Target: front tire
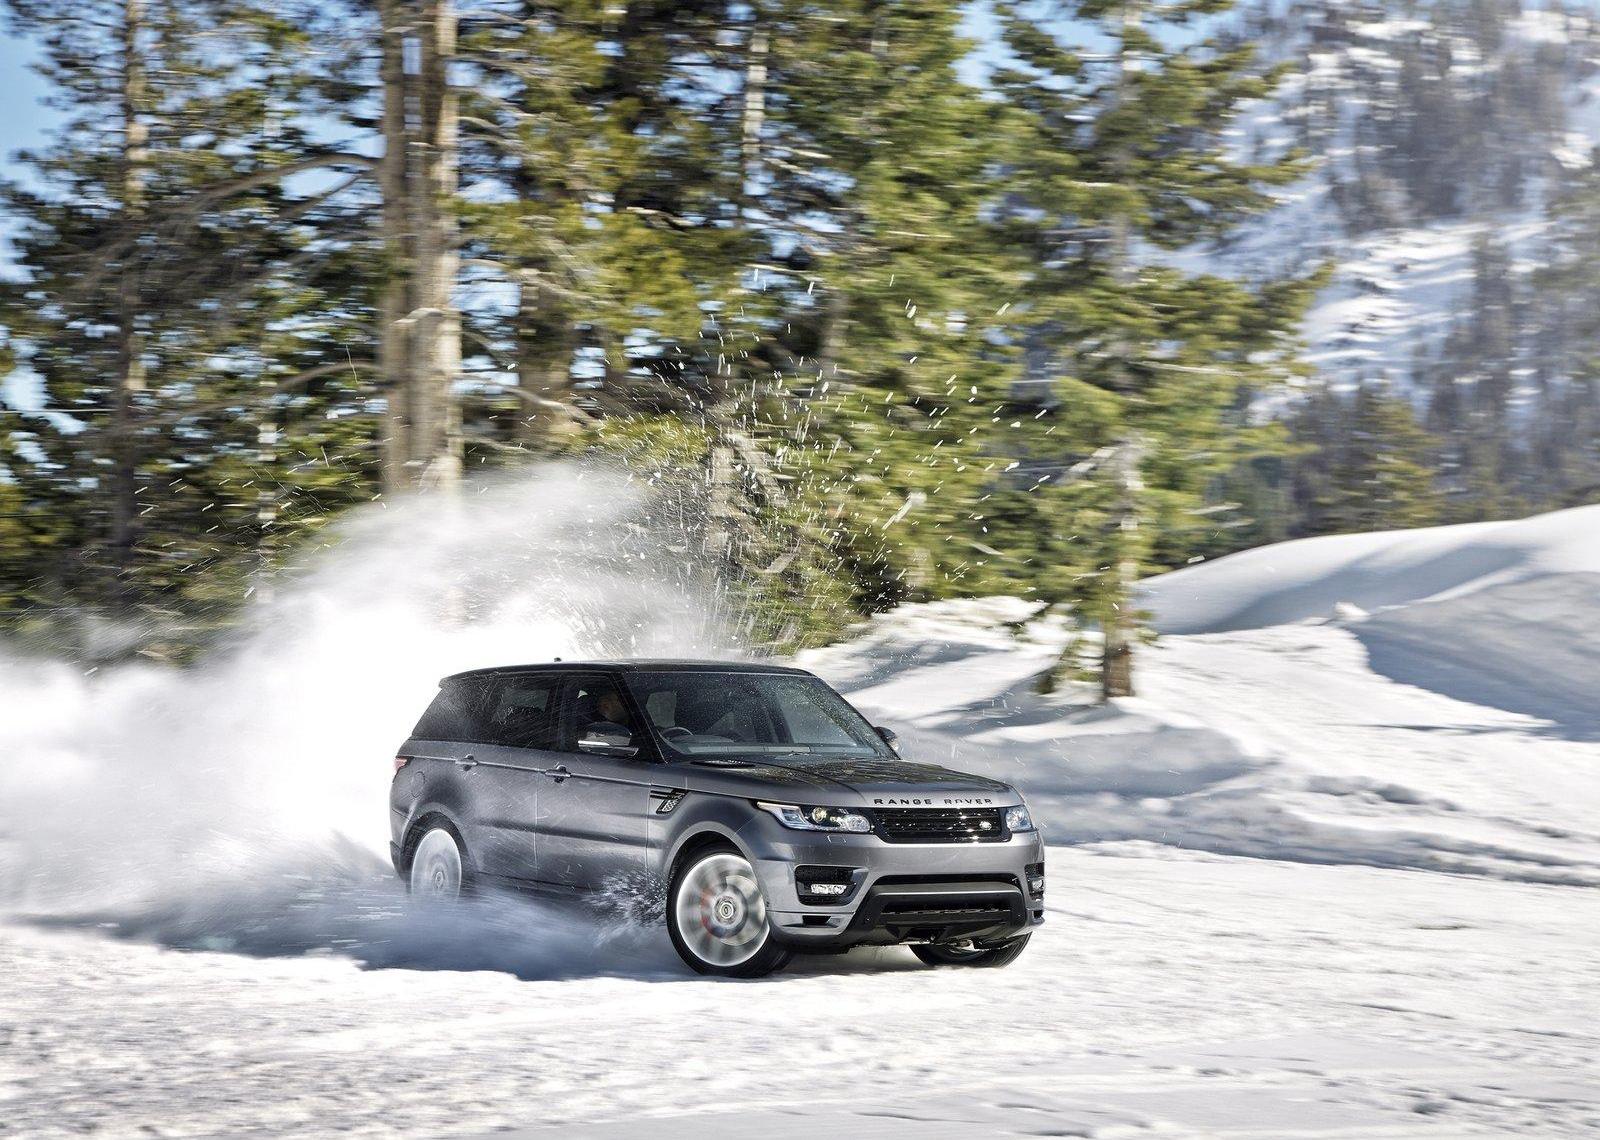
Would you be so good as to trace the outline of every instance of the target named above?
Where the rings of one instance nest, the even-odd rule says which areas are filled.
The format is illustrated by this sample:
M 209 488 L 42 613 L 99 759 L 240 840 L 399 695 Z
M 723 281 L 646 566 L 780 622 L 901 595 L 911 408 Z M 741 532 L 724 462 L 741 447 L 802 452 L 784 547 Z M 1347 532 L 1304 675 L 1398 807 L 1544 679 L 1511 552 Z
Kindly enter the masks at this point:
M 1001 968 L 1013 962 L 1024 950 L 1031 936 L 1025 934 L 992 946 L 980 946 L 968 943 L 914 945 L 909 947 L 919 959 L 929 966 L 961 966 L 983 968 Z
M 680 957 L 697 973 L 716 976 L 750 978 L 764 976 L 786 964 L 792 953 L 775 940 L 758 880 L 749 861 L 731 847 L 719 847 L 697 853 L 678 867 L 668 888 L 667 917 L 669 936 Z
M 458 837 L 446 826 L 433 826 L 421 836 L 413 853 L 407 881 L 411 896 L 427 902 L 455 902 L 468 892 L 469 882 L 466 856 Z

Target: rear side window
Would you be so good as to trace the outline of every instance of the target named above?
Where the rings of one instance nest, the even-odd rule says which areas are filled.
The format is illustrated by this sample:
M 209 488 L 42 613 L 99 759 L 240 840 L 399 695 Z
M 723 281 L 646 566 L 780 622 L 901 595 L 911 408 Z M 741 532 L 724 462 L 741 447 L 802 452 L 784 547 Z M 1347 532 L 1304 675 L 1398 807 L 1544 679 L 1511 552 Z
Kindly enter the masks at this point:
M 414 729 L 412 735 L 414 739 L 470 742 L 479 740 L 483 684 L 476 678 L 446 681 Z
M 555 750 L 557 746 L 560 707 L 559 696 L 561 682 L 558 675 L 546 672 L 495 676 L 488 686 L 483 707 L 482 741 L 509 747 Z

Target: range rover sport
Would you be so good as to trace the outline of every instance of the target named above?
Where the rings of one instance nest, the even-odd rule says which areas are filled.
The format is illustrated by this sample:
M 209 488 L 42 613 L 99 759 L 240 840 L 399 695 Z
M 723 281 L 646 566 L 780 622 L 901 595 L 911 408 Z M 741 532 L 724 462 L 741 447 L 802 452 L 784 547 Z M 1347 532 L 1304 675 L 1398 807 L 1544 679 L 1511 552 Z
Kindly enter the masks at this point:
M 829 952 L 863 944 L 906 944 L 929 965 L 1001 966 L 1017 958 L 1043 916 L 1043 843 L 1018 792 L 1006 784 L 900 758 L 893 733 L 870 724 L 825 682 L 802 670 L 774 665 L 675 661 L 619 661 L 481 669 L 448 677 L 396 758 L 391 795 L 392 860 L 414 894 L 451 899 L 487 883 L 559 893 L 604 892 L 643 882 L 665 885 L 665 924 L 683 961 L 700 973 L 752 977 L 778 969 L 796 952 Z

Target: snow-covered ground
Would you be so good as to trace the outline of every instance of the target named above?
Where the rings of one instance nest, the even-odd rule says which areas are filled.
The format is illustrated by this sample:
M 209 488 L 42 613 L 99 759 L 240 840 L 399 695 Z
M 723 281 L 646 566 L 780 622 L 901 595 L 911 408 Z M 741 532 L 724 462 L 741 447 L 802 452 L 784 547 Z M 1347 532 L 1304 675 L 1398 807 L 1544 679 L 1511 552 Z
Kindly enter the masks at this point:
M 554 961 L 541 947 L 538 912 L 500 936 L 495 968 L 465 940 L 452 951 L 408 938 L 395 893 L 315 955 L 175 951 L 93 930 L 9 928 L 0 945 L 0 1129 L 11 1135 L 471 1135 L 517 1125 L 541 1136 L 877 1136 L 1326 1137 L 1591 1136 L 1600 1125 L 1593 998 L 1600 981 L 1600 896 L 1588 891 L 1358 868 L 1307 867 L 1252 860 L 1111 858 L 1054 849 L 1048 924 L 1018 963 L 1002 972 L 924 970 L 904 950 L 818 960 L 757 984 L 691 981 L 658 937 Z M 363 970 L 358 963 L 374 952 L 393 968 Z
M 429 568 L 460 566 L 447 525 L 425 556 L 407 546 L 388 562 L 358 538 L 257 643 L 203 673 L 82 679 L 11 663 L 0 752 L 0 1135 L 476 1134 L 509 1127 L 537 1135 L 1051 1135 L 1185 1137 L 1591 1136 L 1600 1131 L 1600 1028 L 1600 701 L 1600 507 L 1513 523 L 1283 544 L 1152 580 L 1145 597 L 1166 635 L 1139 656 L 1140 697 L 1097 708 L 1074 691 L 1043 698 L 1032 683 L 1060 647 L 1064 630 L 1008 599 L 908 607 L 875 620 L 847 643 L 804 657 L 921 754 L 1002 773 L 1024 787 L 1051 841 L 1049 921 L 1017 964 L 1003 972 L 926 970 L 899 949 L 811 961 L 757 984 L 701 982 L 677 965 L 661 931 L 499 899 L 447 920 L 410 911 L 382 865 L 382 757 L 427 672 L 513 652 L 483 632 L 419 633 L 400 594 L 437 594 Z M 496 626 L 560 654 L 593 635 L 513 595 Z M 542 563 L 563 543 L 507 525 Z M 481 547 L 489 519 L 465 517 L 460 541 Z M 577 529 L 605 523 L 603 510 L 574 506 Z

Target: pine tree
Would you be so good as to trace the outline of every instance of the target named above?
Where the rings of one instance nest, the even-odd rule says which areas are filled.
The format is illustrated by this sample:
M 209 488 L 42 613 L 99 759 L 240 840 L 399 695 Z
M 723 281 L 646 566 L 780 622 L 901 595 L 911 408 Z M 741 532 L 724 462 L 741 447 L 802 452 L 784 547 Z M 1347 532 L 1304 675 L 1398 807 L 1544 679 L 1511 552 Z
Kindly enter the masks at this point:
M 1532 278 L 1530 339 L 1535 348 L 1533 361 L 1538 397 L 1533 413 L 1529 449 L 1535 460 L 1534 477 L 1538 480 L 1541 507 L 1562 507 L 1600 501 L 1600 352 L 1600 268 L 1593 254 L 1600 240 L 1600 175 L 1591 167 L 1555 205 L 1556 228 L 1551 263 Z
M 1373 383 L 1363 383 L 1343 405 L 1343 417 L 1349 425 L 1336 433 L 1336 449 L 1330 457 L 1326 487 L 1318 493 L 1316 505 L 1321 520 L 1315 533 L 1344 533 L 1434 526 L 1442 520 L 1443 502 L 1435 482 L 1438 443 L 1419 426 L 1410 404 Z
M 1529 451 L 1517 413 L 1519 377 L 1526 370 L 1519 328 L 1525 324 L 1523 286 L 1514 276 L 1507 249 L 1487 233 L 1476 240 L 1473 251 L 1473 285 L 1459 317 L 1425 370 L 1424 388 L 1433 396 L 1426 419 L 1444 443 L 1443 460 L 1450 473 L 1445 486 L 1451 502 L 1450 518 L 1459 521 L 1505 518 L 1526 512 L 1530 500 L 1539 496 L 1539 459 Z
M 320 456 L 344 443 L 345 428 L 307 415 L 305 434 L 283 422 L 284 402 L 347 403 L 358 366 L 347 354 L 335 370 L 303 362 L 323 356 L 341 318 L 326 310 L 329 289 L 344 290 L 333 258 L 312 253 L 331 205 L 324 191 L 291 192 L 296 173 L 365 169 L 370 160 L 316 144 L 299 112 L 309 81 L 297 62 L 314 22 L 299 24 L 269 9 L 201 3 L 147 6 L 140 0 L 107 0 L 71 6 L 18 0 L 9 7 L 16 30 L 39 36 L 64 123 L 51 147 L 28 157 L 30 181 L 5 187 L 5 201 L 19 225 L 14 243 L 24 278 L 7 289 L 3 319 L 16 355 L 36 376 L 50 414 L 17 421 L 5 465 L 22 513 L 48 532 L 58 558 L 41 558 L 24 589 L 35 605 L 99 605 L 108 615 L 165 622 L 184 599 L 213 592 L 197 570 L 215 564 L 241 568 L 264 557 L 273 529 L 349 501 L 339 481 L 302 471 L 304 485 L 332 495 L 311 509 L 292 501 L 300 477 L 275 470 L 280 456 L 313 446 Z
M 1031 357 L 1024 409 L 996 449 L 1009 452 L 1022 473 L 1005 502 L 1007 522 L 1001 548 L 1014 551 L 1012 577 L 1028 583 L 1045 605 L 1073 607 L 1104 631 L 1102 682 L 1107 697 L 1130 693 L 1135 618 L 1131 584 L 1141 569 L 1183 562 L 1219 521 L 1203 505 L 1216 479 L 1276 433 L 1250 425 L 1245 413 L 1250 393 L 1280 382 L 1295 372 L 1292 330 L 1316 283 L 1314 278 L 1254 283 L 1184 273 L 1159 252 L 1222 237 L 1243 217 L 1266 205 L 1265 188 L 1293 177 L 1302 169 L 1292 154 L 1249 163 L 1229 155 L 1222 133 L 1243 102 L 1271 91 L 1275 76 L 1256 67 L 1249 49 L 1174 32 L 1213 4 L 1146 5 L 1097 1 L 1038 7 L 1006 4 L 999 9 L 1013 60 L 995 79 L 1011 110 L 1003 235 L 1027 266 L 1012 333 Z M 1098 58 L 1075 50 L 1058 37 L 1065 18 L 1090 23 L 1112 49 Z
M 465 97 L 465 163 L 474 199 L 462 207 L 473 268 L 514 287 L 515 302 L 475 314 L 471 333 L 506 377 L 491 408 L 506 424 L 480 441 L 534 456 L 584 447 L 584 432 L 602 418 L 683 411 L 692 401 L 704 306 L 726 295 L 731 280 L 729 206 L 736 194 L 737 172 L 729 163 L 728 115 L 682 76 L 736 76 L 735 50 L 719 42 L 716 7 L 691 5 L 620 11 L 590 3 L 559 1 L 513 4 L 503 16 L 470 18 L 461 54 L 474 70 Z M 581 394 L 574 381 L 581 372 L 593 381 Z
M 979 211 L 994 195 L 987 165 L 993 110 L 956 72 L 965 51 L 958 4 L 801 4 L 782 2 L 630 11 L 625 21 L 570 4 L 465 42 L 484 69 L 482 106 L 468 99 L 483 135 L 482 169 L 505 193 L 466 213 L 478 258 L 519 280 L 520 303 L 483 327 L 519 378 L 518 403 L 558 402 L 557 422 L 585 425 L 559 446 L 622 450 L 631 463 L 670 457 L 674 471 L 696 470 L 705 489 L 704 551 L 722 582 L 766 582 L 761 606 L 781 614 L 765 625 L 803 638 L 837 626 L 852 598 L 871 607 L 914 592 L 937 593 L 971 563 L 966 502 L 980 494 L 986 464 L 970 439 L 991 414 L 1005 362 L 991 359 L 984 311 L 997 307 Z M 570 383 L 588 353 L 604 364 L 580 395 Z M 567 76 L 568 85 L 531 84 L 527 77 Z M 530 448 L 550 449 L 535 423 Z
M 955 3 L 837 3 L 827 13 L 787 0 L 755 7 L 756 28 L 764 37 L 761 127 L 746 138 L 742 225 L 754 238 L 747 294 L 718 322 L 724 384 L 730 395 L 765 386 L 775 398 L 748 403 L 753 433 L 767 451 L 783 455 L 777 471 L 791 477 L 814 527 L 832 536 L 870 606 L 958 589 L 984 546 L 980 500 L 1000 462 L 976 444 L 1004 394 L 1012 367 L 990 335 L 1011 286 L 989 245 L 983 212 L 993 203 L 996 111 L 957 71 L 971 45 L 959 35 L 963 7 Z

